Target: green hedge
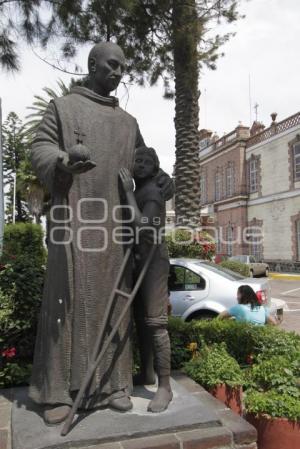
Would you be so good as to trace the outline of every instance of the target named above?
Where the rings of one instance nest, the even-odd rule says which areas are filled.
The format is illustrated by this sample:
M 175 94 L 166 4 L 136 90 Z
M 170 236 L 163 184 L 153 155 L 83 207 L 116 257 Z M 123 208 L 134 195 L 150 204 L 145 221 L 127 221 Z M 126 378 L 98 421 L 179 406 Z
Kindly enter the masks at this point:
M 171 317 L 169 321 L 169 330 L 171 338 L 172 351 L 172 364 L 174 369 L 180 369 L 189 358 L 189 351 L 187 348 L 190 343 L 195 342 L 200 348 L 203 343 L 208 344 L 220 343 L 225 342 L 229 353 L 241 364 L 247 364 L 250 356 L 254 362 L 258 355 L 268 357 L 272 355 L 288 355 L 292 356 L 300 352 L 300 335 L 290 332 L 286 332 L 274 326 L 257 326 L 246 323 L 241 323 L 231 320 L 223 320 L 215 319 L 210 321 L 204 320 L 192 321 L 188 323 L 184 322 L 180 319 Z
M 209 234 L 204 232 L 194 235 L 190 231 L 183 229 L 179 228 L 174 230 L 166 235 L 166 241 L 168 248 L 169 256 L 173 258 L 183 258 L 181 257 L 189 258 L 206 259 L 211 260 L 215 253 L 215 244 L 212 238 Z
M 173 368 L 179 369 L 183 367 L 188 374 L 204 386 L 211 388 L 214 382 L 232 384 L 240 382 L 247 391 L 245 401 L 246 411 L 259 415 L 268 415 L 272 417 L 286 418 L 296 421 L 300 421 L 300 335 L 271 326 L 257 326 L 245 323 L 215 319 L 211 321 L 194 321 L 187 323 L 172 317 L 169 322 L 169 329 L 173 354 L 172 359 Z M 243 370 L 243 374 L 236 367 L 236 361 Z M 237 372 L 239 380 L 234 377 Z M 223 360 L 219 364 L 219 358 Z
M 5 226 L 3 252 L 0 262 L 0 379 L 0 387 L 21 384 L 28 378 L 29 368 L 32 358 L 36 329 L 37 319 L 41 303 L 46 257 L 46 253 L 43 243 L 43 231 L 39 225 L 24 223 L 13 224 Z
M 210 390 L 215 388 L 218 385 L 225 384 L 231 387 L 239 387 L 244 384 L 244 377 L 243 372 L 237 361 L 233 357 L 228 354 L 225 343 L 220 344 L 216 343 L 210 346 L 204 345 L 199 351 L 195 351 L 192 359 L 185 364 L 184 370 L 192 379 L 200 384 L 204 387 Z
M 220 266 L 240 274 L 243 276 L 248 277 L 250 277 L 250 269 L 248 265 L 240 262 L 239 261 L 229 260 L 225 260 L 220 263 Z

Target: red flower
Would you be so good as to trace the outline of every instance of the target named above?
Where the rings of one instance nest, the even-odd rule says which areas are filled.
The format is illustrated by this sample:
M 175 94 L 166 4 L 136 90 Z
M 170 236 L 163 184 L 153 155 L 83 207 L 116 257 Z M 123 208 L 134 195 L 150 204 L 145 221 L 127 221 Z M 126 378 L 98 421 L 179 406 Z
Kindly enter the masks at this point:
M 2 353 L 2 357 L 11 358 L 15 357 L 16 353 L 16 348 L 14 347 L 6 349 Z
M 248 354 L 250 355 L 247 355 L 246 359 L 246 363 L 250 365 L 252 365 L 254 360 L 253 360 L 254 358 L 252 354 Z

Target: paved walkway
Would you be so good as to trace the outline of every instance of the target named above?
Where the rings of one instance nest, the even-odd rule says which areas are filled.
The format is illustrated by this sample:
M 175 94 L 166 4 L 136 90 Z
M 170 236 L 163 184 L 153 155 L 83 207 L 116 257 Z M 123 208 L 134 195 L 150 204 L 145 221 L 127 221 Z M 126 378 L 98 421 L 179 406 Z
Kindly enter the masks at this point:
M 287 305 L 287 310 L 284 311 L 284 319 L 281 328 L 290 331 L 294 331 L 300 334 L 300 279 L 290 278 L 277 278 L 275 279 L 270 279 L 271 289 L 271 293 L 273 298 L 277 298 L 285 301 Z

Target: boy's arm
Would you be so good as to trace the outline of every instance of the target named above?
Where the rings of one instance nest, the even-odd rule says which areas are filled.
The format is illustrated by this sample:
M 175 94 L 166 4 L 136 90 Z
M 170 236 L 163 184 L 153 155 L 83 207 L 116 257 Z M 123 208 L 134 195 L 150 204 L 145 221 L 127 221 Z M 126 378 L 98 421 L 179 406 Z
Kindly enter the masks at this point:
M 160 169 L 156 177 L 157 181 L 157 185 L 161 188 L 162 195 L 165 202 L 166 201 L 170 200 L 173 196 L 175 192 L 175 185 L 173 179 L 166 173 L 161 169 Z
M 121 169 L 119 173 L 120 179 L 122 183 L 125 192 L 128 205 L 133 209 L 134 213 L 134 222 L 135 226 L 145 226 L 149 225 L 151 226 L 155 226 L 156 218 L 160 216 L 160 202 L 153 197 L 153 200 L 148 201 L 141 212 L 137 204 L 133 190 L 134 187 L 132 178 L 129 171 L 126 169 Z M 163 201 L 161 197 L 161 202 Z M 152 193 L 155 194 L 155 192 Z

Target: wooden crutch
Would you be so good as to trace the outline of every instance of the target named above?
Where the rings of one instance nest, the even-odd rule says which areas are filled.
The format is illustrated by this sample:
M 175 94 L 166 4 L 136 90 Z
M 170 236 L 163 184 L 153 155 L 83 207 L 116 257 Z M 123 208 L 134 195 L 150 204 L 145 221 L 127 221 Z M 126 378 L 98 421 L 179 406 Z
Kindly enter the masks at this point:
M 156 247 L 154 244 L 150 250 L 144 265 L 130 294 L 120 290 L 119 286 L 123 278 L 129 258 L 132 252 L 133 246 L 127 248 L 126 252 L 115 283 L 107 304 L 103 318 L 102 323 L 87 371 L 72 407 L 65 421 L 63 428 L 61 432 L 61 436 L 66 436 L 68 433 L 72 424 L 74 417 L 79 407 L 85 392 L 94 374 L 97 367 L 101 361 L 108 347 L 112 341 L 119 328 L 121 323 L 132 303 L 141 284 L 146 273 L 154 253 Z M 113 328 L 101 347 L 104 334 L 110 315 L 111 310 L 115 300 L 119 296 L 127 297 L 127 302 L 123 310 Z

